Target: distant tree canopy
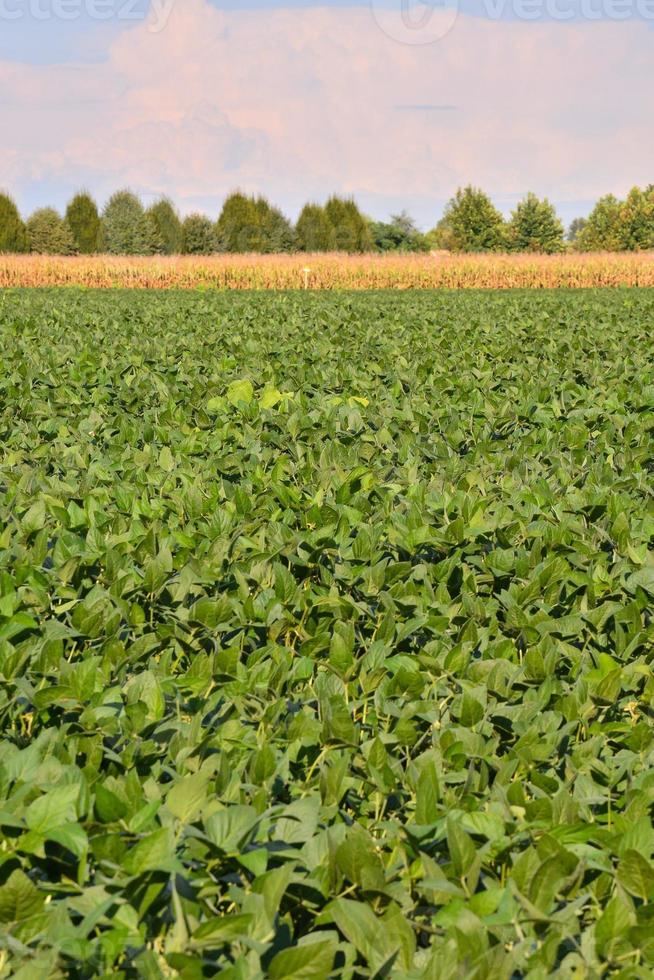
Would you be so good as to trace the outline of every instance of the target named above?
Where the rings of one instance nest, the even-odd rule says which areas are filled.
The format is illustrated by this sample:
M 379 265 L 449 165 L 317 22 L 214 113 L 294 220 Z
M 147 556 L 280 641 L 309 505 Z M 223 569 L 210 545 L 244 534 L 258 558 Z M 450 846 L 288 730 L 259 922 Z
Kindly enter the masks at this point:
M 554 206 L 546 199 L 539 199 L 534 193 L 529 193 L 517 206 L 511 216 L 507 230 L 507 243 L 512 250 L 522 252 L 530 252 L 553 253 L 562 251 L 564 247 L 564 228 L 556 213 Z
M 446 207 L 444 215 L 437 229 L 439 233 L 438 239 L 441 247 L 463 252 L 499 251 L 506 247 L 505 224 L 501 213 L 495 208 L 490 199 L 481 189 L 470 186 L 458 190 Z
M 214 223 L 206 216 L 196 212 L 186 217 L 182 223 L 182 253 L 187 255 L 210 254 L 216 252 L 216 241 L 214 227 Z
M 333 230 L 324 208 L 316 204 L 306 204 L 301 212 L 296 225 L 297 244 L 300 250 L 306 252 L 326 252 L 334 249 Z
M 0 252 L 7 252 L 20 253 L 28 251 L 28 241 L 27 232 L 14 201 L 7 195 L 0 192 Z
M 93 254 L 99 250 L 101 243 L 101 222 L 97 206 L 91 195 L 84 191 L 77 194 L 68 205 L 66 212 L 66 221 L 72 233 L 77 251 L 81 254 Z
M 622 249 L 623 236 L 621 226 L 621 205 L 618 199 L 612 195 L 606 195 L 599 200 L 588 218 L 584 227 L 577 237 L 576 244 L 577 248 L 582 251 L 599 251 L 603 250 L 616 251 Z
M 368 251 L 372 248 L 373 242 L 368 223 L 352 199 L 346 199 L 333 196 L 327 202 L 325 206 L 325 215 L 331 226 L 334 246 L 337 251 L 353 253 L 360 253 Z
M 569 227 L 566 238 L 568 242 L 574 245 L 578 240 L 580 236 L 587 224 L 587 218 L 579 217 L 572 220 Z
M 215 229 L 216 242 L 219 251 L 233 253 L 253 252 L 268 253 L 293 251 L 295 242 L 295 236 L 291 224 L 281 211 L 273 206 L 263 197 L 251 197 L 236 191 L 226 199 Z
M 228 196 L 217 221 L 197 212 L 181 219 L 172 201 L 164 196 L 146 210 L 138 196 L 128 190 L 120 190 L 109 199 L 101 215 L 90 193 L 82 190 L 69 202 L 64 219 L 50 207 L 37 210 L 25 225 L 12 198 L 0 193 L 0 252 L 42 251 L 46 254 L 91 254 L 98 252 L 127 255 L 209 255 L 215 253 L 275 253 L 339 251 L 348 253 L 381 252 L 415 252 L 443 249 L 455 252 L 496 252 L 503 251 L 553 253 L 568 249 L 579 251 L 654 251 L 654 183 L 644 188 L 634 187 L 623 201 L 610 194 L 599 199 L 588 218 L 575 218 L 566 233 L 551 201 L 529 192 L 506 220 L 483 190 L 470 185 L 458 189 L 446 206 L 439 222 L 431 231 L 423 234 L 405 211 L 391 216 L 388 221 L 372 220 L 362 213 L 354 200 L 334 195 L 323 205 L 310 202 L 303 207 L 295 225 L 266 198 L 236 191 Z
M 115 192 L 105 207 L 102 218 L 102 229 L 105 250 L 111 254 L 134 255 L 145 255 L 160 254 L 164 249 L 164 244 L 157 227 L 151 215 L 147 215 L 138 197 L 129 190 Z
M 171 201 L 163 197 L 146 211 L 146 217 L 150 224 L 150 228 L 154 230 L 156 245 L 161 245 L 160 249 L 163 254 L 171 255 L 180 254 L 182 250 L 182 223 Z
M 378 250 L 384 252 L 390 251 L 399 252 L 421 252 L 428 251 L 430 246 L 427 236 L 421 233 L 408 213 L 404 211 L 397 215 L 392 215 L 389 222 L 370 222 L 370 231 L 374 246 Z
M 35 211 L 26 224 L 30 250 L 33 253 L 52 255 L 73 255 L 77 250 L 73 234 L 67 221 L 61 217 L 55 209 L 46 207 Z

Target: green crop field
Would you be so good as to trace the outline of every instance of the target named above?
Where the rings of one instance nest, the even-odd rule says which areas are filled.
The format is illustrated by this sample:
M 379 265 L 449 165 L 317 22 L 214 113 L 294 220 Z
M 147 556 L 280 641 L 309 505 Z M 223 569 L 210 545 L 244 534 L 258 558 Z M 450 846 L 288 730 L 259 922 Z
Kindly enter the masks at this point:
M 6 291 L 0 304 L 0 978 L 134 978 L 492 980 L 654 976 L 654 623 L 654 291 L 225 294 L 65 291 Z

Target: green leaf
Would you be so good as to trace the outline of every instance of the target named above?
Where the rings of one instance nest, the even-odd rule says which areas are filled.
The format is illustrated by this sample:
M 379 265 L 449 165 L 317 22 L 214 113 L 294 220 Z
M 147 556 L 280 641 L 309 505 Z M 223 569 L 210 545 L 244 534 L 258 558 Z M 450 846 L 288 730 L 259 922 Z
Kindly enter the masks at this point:
M 270 980 L 328 980 L 332 971 L 336 950 L 336 944 L 329 940 L 324 942 L 315 941 L 284 950 L 277 954 L 270 963 L 267 973 Z
M 19 923 L 40 912 L 44 905 L 45 898 L 21 869 L 15 869 L 7 880 L 0 888 L 0 923 L 6 924 Z
M 170 871 L 176 866 L 175 857 L 175 848 L 171 833 L 168 828 L 162 828 L 139 841 L 127 854 L 124 866 L 127 874 L 136 875 L 149 871 Z
M 205 773 L 198 773 L 185 777 L 173 786 L 166 798 L 166 804 L 171 813 L 182 822 L 187 822 L 193 819 L 207 802 L 207 790 L 209 779 Z
M 232 382 L 227 389 L 226 397 L 231 404 L 236 407 L 243 402 L 247 406 L 252 402 L 254 395 L 254 389 L 251 381 L 247 379 L 243 379 Z
M 617 879 L 631 895 L 646 901 L 654 897 L 654 867 L 636 850 L 627 850 L 621 857 L 617 872 Z

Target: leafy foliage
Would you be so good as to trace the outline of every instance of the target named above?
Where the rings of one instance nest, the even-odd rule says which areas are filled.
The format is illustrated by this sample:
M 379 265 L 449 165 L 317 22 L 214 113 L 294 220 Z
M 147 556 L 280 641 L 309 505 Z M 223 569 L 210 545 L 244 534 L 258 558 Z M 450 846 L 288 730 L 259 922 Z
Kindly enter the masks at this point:
M 86 192 L 81 192 L 74 197 L 69 204 L 66 211 L 66 220 L 73 236 L 76 251 L 83 255 L 92 254 L 98 251 L 101 244 L 101 223 L 97 206 L 93 198 Z
M 370 251 L 373 243 L 368 223 L 352 199 L 345 199 L 334 196 L 327 201 L 325 208 L 325 215 L 332 228 L 332 240 L 337 251 L 357 253 Z
M 182 225 L 179 217 L 171 201 L 167 198 L 163 198 L 147 209 L 146 215 L 156 230 L 156 242 L 161 241 L 162 245 L 161 250 L 163 254 L 172 255 L 182 254 Z
M 23 253 L 29 251 L 27 232 L 14 201 L 8 195 L 0 193 L 0 252 L 17 253 Z
M 529 193 L 517 206 L 510 219 L 507 231 L 508 243 L 513 250 L 521 252 L 538 252 L 548 254 L 562 251 L 564 247 L 564 229 L 553 205 L 546 199 L 539 199 L 534 193 Z
M 504 219 L 499 211 L 495 208 L 490 199 L 481 189 L 470 186 L 458 190 L 448 204 L 437 230 L 437 236 L 444 247 L 454 251 L 467 252 L 499 251 L 506 245 L 506 239 Z
M 421 252 L 429 250 L 429 244 L 425 235 L 420 232 L 412 218 L 405 211 L 400 214 L 391 216 L 390 222 L 371 222 L 370 230 L 375 248 L 383 252 Z
M 216 251 L 216 243 L 214 229 L 214 225 L 207 216 L 199 213 L 193 213 L 185 218 L 182 223 L 182 253 L 188 255 L 209 255 Z
M 396 978 L 646 977 L 653 971 L 654 829 L 652 824 L 654 516 L 651 488 L 654 373 L 648 353 L 654 301 L 651 291 L 494 293 L 281 294 L 160 293 L 70 291 L 4 292 L 1 302 L 0 621 L 0 924 L 0 967 L 5 976 L 48 977 Z
M 577 247 L 584 251 L 617 251 L 622 248 L 624 239 L 622 228 L 622 208 L 618 199 L 612 195 L 606 195 L 598 201 L 577 238 Z
M 264 197 L 255 198 L 236 192 L 227 199 L 217 223 L 215 233 L 217 246 L 220 251 L 232 253 L 240 253 L 257 252 L 267 254 L 291 251 L 294 246 L 294 232 L 289 222 L 279 210 L 270 205 Z
M 34 212 L 27 222 L 27 233 L 31 252 L 46 255 L 70 255 L 75 253 L 76 247 L 72 231 L 67 221 L 61 217 L 57 211 L 51 208 L 43 208 Z
M 129 190 L 116 192 L 110 199 L 103 212 L 102 225 L 102 232 L 104 247 L 109 254 L 134 255 L 150 255 L 164 251 L 164 244 L 156 224 L 151 216 L 146 214 L 138 197 Z
M 298 246 L 304 252 L 325 252 L 335 249 L 335 244 L 332 226 L 326 214 L 324 207 L 316 204 L 306 204 L 302 210 L 296 225 L 296 231 Z

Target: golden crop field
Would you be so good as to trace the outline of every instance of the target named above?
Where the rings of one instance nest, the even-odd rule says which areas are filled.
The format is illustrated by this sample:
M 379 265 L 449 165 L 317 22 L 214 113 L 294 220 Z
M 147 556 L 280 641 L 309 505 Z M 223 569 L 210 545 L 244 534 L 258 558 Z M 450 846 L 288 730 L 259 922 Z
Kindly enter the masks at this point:
M 341 254 L 291 255 L 237 255 L 169 257 L 117 257 L 107 256 L 65 257 L 0 255 L 0 288 L 62 286 L 158 288 L 285 289 L 335 289 L 524 288 L 654 286 L 654 253 L 567 254 L 552 256 L 530 255 L 451 255 L 445 252 L 427 255 L 368 255 L 350 256 Z

